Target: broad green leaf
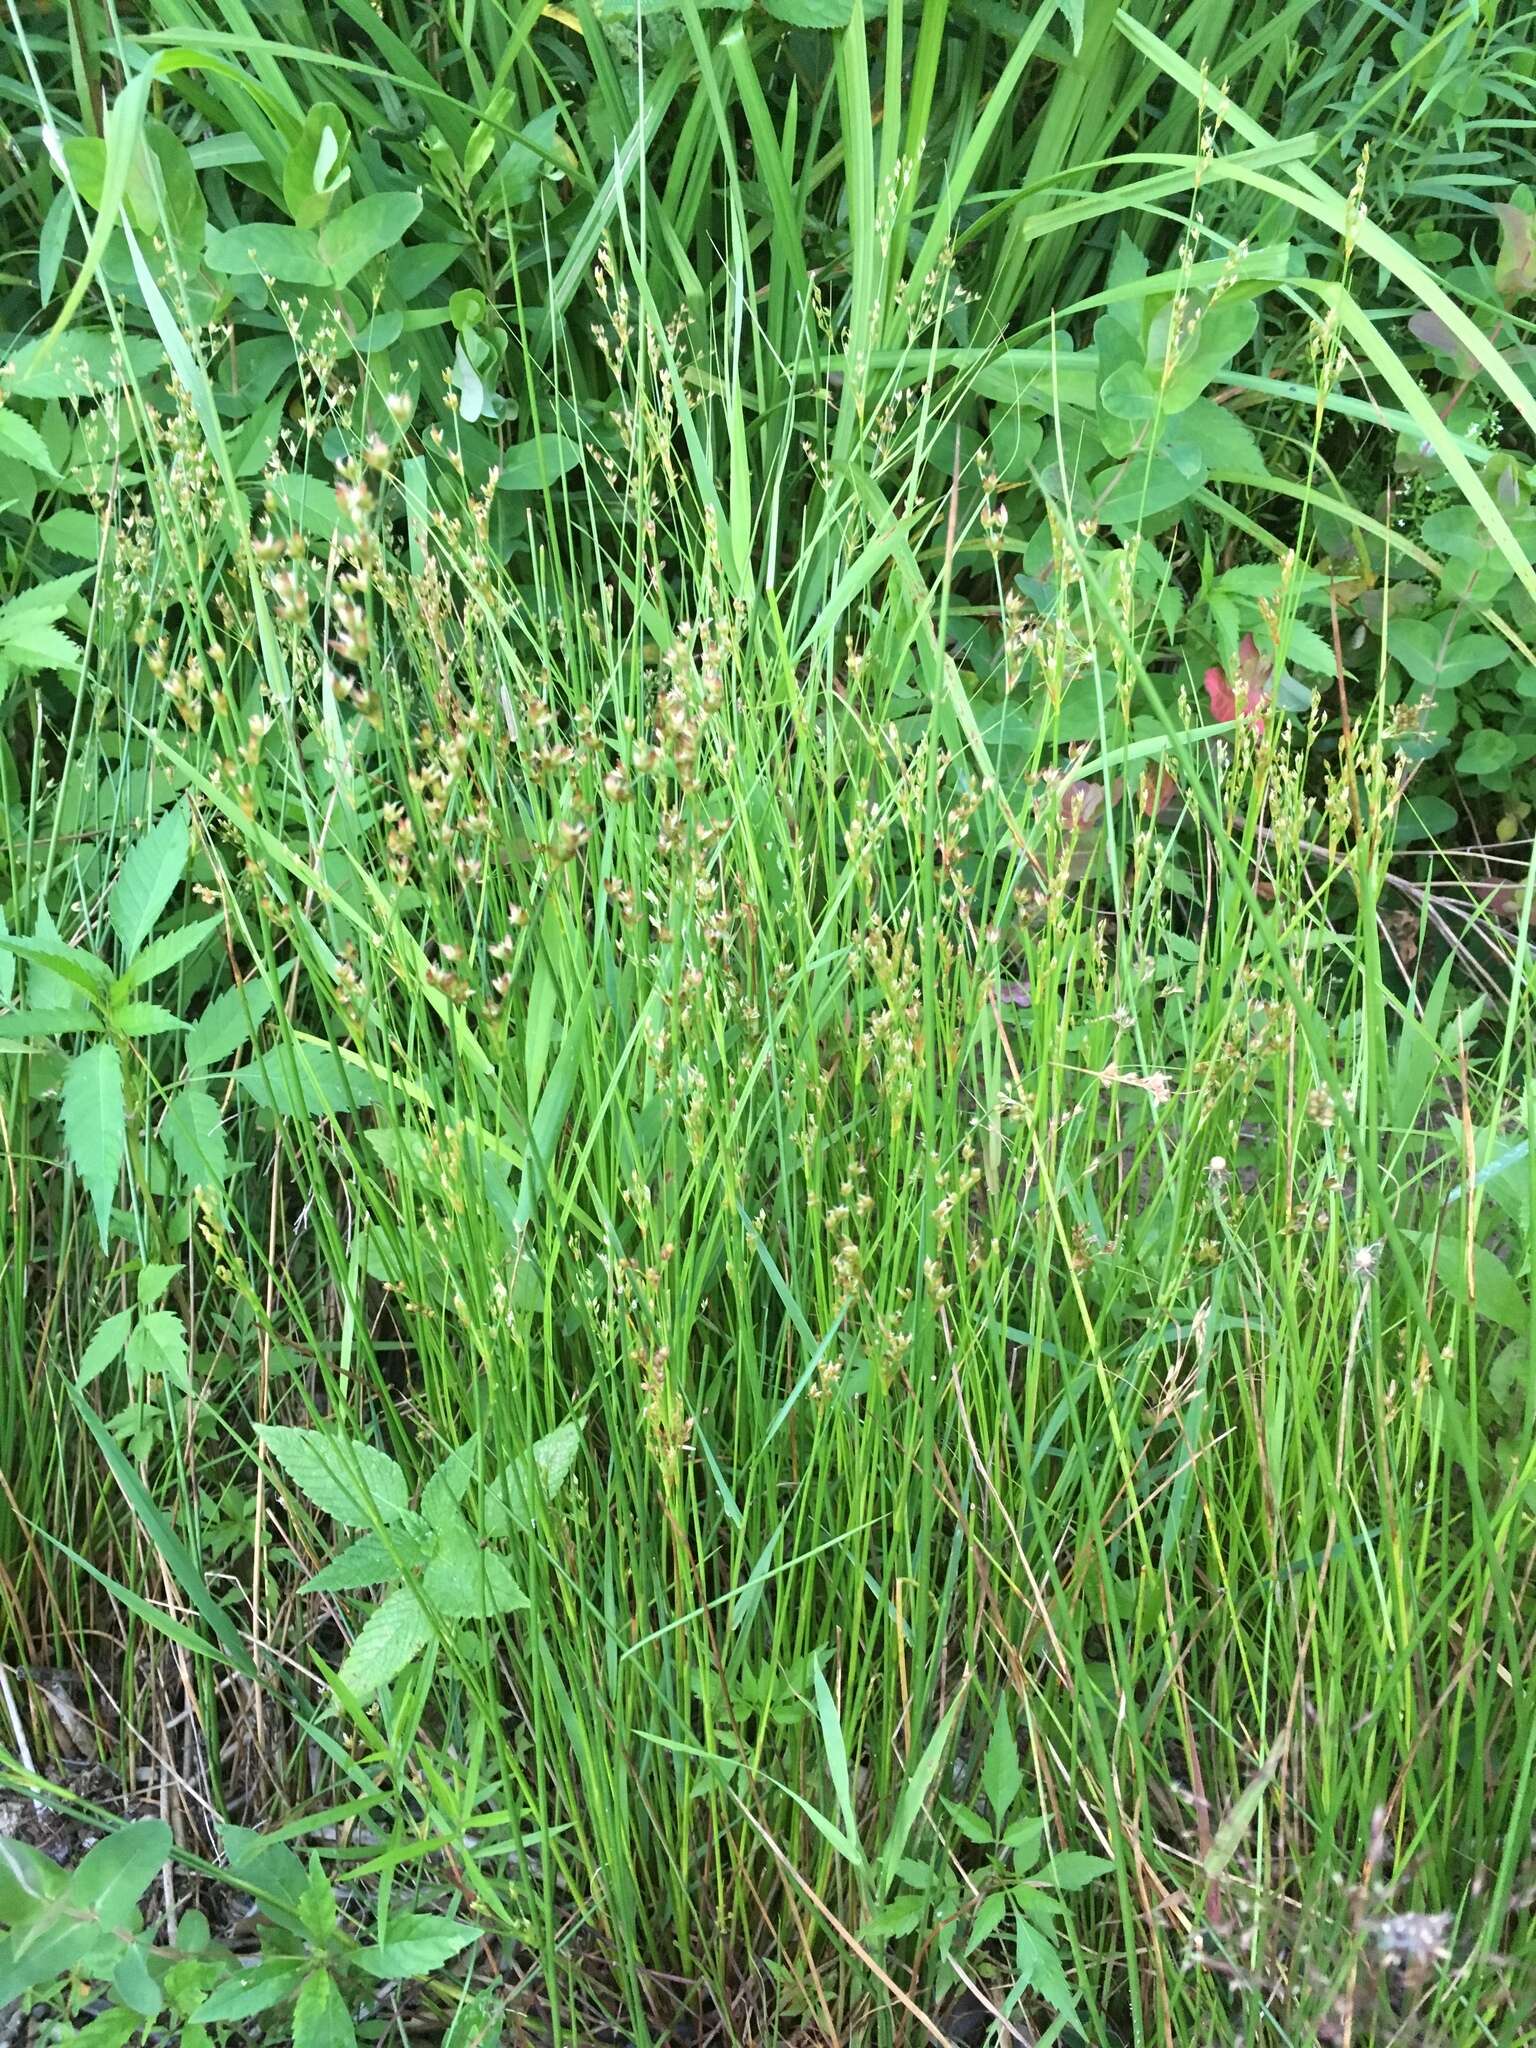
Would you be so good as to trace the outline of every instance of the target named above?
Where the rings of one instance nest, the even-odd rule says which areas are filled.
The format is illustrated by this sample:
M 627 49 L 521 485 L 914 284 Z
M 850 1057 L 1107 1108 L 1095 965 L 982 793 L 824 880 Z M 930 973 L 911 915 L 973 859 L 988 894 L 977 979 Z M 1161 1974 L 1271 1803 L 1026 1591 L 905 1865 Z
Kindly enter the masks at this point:
M 372 194 L 328 219 L 319 230 L 318 245 L 321 260 L 327 267 L 331 283 L 343 287 L 371 261 L 399 245 L 421 211 L 421 194 L 404 190 Z
M 397 1527 L 388 1543 L 378 1534 L 368 1533 L 358 1538 L 306 1581 L 303 1588 L 306 1592 L 354 1590 L 387 1583 L 401 1577 L 402 1563 L 409 1565 L 421 1562 L 426 1554 L 426 1543 Z
M 1461 774 L 1487 781 L 1504 775 L 1521 756 L 1520 743 L 1513 734 L 1491 727 L 1482 727 L 1468 735 L 1457 756 L 1457 769 Z
M 299 1916 L 303 1927 L 317 1947 L 322 1948 L 330 1943 L 335 1934 L 338 1922 L 338 1911 L 336 1895 L 317 1852 L 311 1851 L 303 1894 L 299 1901 Z
M 170 1827 L 160 1820 L 135 1821 L 109 1834 L 88 1851 L 70 1875 L 64 1895 L 70 1906 L 88 1912 L 112 1929 L 122 1926 L 169 1856 L 173 1845 Z
M 162 1992 L 150 1971 L 141 1945 L 135 1941 L 124 1947 L 110 1976 L 113 1992 L 137 2023 L 136 2029 L 159 2015 L 164 2003 Z
M 428 1608 L 457 1619 L 486 1619 L 527 1608 L 528 1600 L 517 1585 L 506 1562 L 495 1551 L 482 1548 L 467 1524 L 457 1517 L 438 1532 L 433 1556 L 422 1577 L 422 1597 Z
M 1025 1918 L 1022 1911 L 1016 1914 L 1014 1928 L 1015 1940 L 1016 1988 L 1034 1988 L 1059 2013 L 1076 2024 L 1076 2008 L 1057 1952 L 1047 1935 Z M 1015 1905 L 1021 1903 L 1015 1894 Z
M 761 0 L 766 12 L 785 24 L 796 28 L 833 31 L 847 29 L 852 17 L 852 0 Z
M 1504 1328 L 1519 1333 L 1530 1328 L 1531 1309 L 1525 1294 L 1498 1255 L 1484 1245 L 1474 1245 L 1469 1277 L 1465 1242 L 1458 1236 L 1416 1232 L 1407 1234 L 1408 1241 L 1432 1256 L 1439 1285 L 1455 1302 Z
M 351 1961 L 372 1976 L 381 1979 L 418 1979 L 442 1968 L 476 1939 L 476 1930 L 459 1922 L 424 1913 L 391 1913 L 383 1939 L 377 1945 L 357 1949 Z
M 0 1834 L 0 1926 L 28 1918 L 37 1906 L 60 1895 L 68 1878 L 65 1870 L 30 1845 L 7 1834 Z
M 146 1261 L 141 1267 L 136 1281 L 136 1297 L 140 1309 L 152 1309 L 159 1303 L 171 1283 L 183 1271 L 180 1265 Z
M 989 1824 L 976 1809 L 945 1797 L 942 1801 L 943 1808 L 964 1838 L 977 1845 L 992 1845 L 996 1839 L 997 1829 Z
M 533 199 L 541 179 L 558 176 L 561 163 L 570 159 L 570 150 L 556 137 L 560 110 L 552 106 L 533 118 L 507 145 L 500 159 L 485 181 L 481 204 L 515 212 Z
M 486 1535 L 502 1537 L 514 1526 L 528 1528 L 534 1520 L 526 1477 L 531 1459 L 535 1482 L 546 1501 L 553 1501 L 567 1480 L 582 1443 L 581 1423 L 570 1419 L 533 1445 L 528 1458 L 509 1463 L 488 1491 L 482 1520 Z
M 861 1939 L 877 1944 L 913 1933 L 933 1917 L 933 1910 L 926 1898 L 917 1894 L 900 1894 L 875 1911 L 860 1927 Z
M 475 1474 L 478 1462 L 478 1433 L 465 1444 L 447 1453 L 425 1486 L 421 1499 L 421 1513 L 430 1526 L 437 1527 L 447 1522 L 462 1501 Z
M 0 1004 L 8 1005 L 13 1001 L 16 983 L 16 964 L 17 956 L 5 942 L 11 935 L 4 909 L 0 904 Z
M 1426 618 L 1402 617 L 1391 619 L 1387 634 L 1388 651 L 1420 689 L 1431 692 L 1454 690 L 1475 675 L 1506 661 L 1510 651 L 1504 642 L 1493 635 L 1466 631 L 1459 613 L 1450 610 Z
M 0 660 L 27 674 L 53 669 L 68 671 L 79 667 L 84 650 L 53 624 L 37 618 L 23 617 L 8 620 L 0 615 Z
M 118 984 L 127 991 L 141 986 L 158 974 L 169 971 L 192 953 L 223 924 L 223 916 L 217 913 L 160 935 L 142 948 L 127 965 Z
M 102 523 L 92 514 L 74 507 L 65 507 L 53 513 L 42 522 L 38 530 L 40 539 L 60 553 L 93 563 L 101 557 L 103 546 Z
M 42 1037 L 55 1037 L 73 1034 L 92 1027 L 96 1020 L 84 1009 L 47 1009 L 28 1007 L 0 1017 L 0 1042 L 14 1043 Z
M 1008 1909 L 1009 1901 L 1006 1892 L 995 1891 L 986 1895 L 977 1908 L 964 1952 L 969 1956 L 996 1933 Z
M 1002 1706 L 994 1719 L 982 1766 L 982 1781 L 996 1829 L 1001 1834 L 1023 1783 L 1023 1774 L 1019 1763 L 1016 1739 L 1011 1719 L 1006 1709 Z
M 260 275 L 280 284 L 325 285 L 331 282 L 329 269 L 321 256 L 315 233 L 285 224 L 259 223 L 231 229 L 210 231 L 206 239 L 206 259 L 210 269 L 228 275 Z
M 1081 1851 L 1064 1851 L 1050 1858 L 1030 1881 L 1062 1892 L 1078 1890 L 1114 1869 L 1113 1861 Z
M 309 230 L 318 227 L 351 177 L 350 165 L 351 137 L 345 117 L 333 102 L 321 101 L 310 105 L 298 137 L 290 149 L 282 171 L 283 199 L 299 230 Z
M 1202 480 L 1188 476 L 1165 454 L 1141 455 L 1099 471 L 1091 481 L 1088 500 L 1097 519 L 1126 531 L 1140 527 L 1143 522 L 1167 524 L 1166 515 L 1194 495 Z
M 81 1357 L 77 1373 L 77 1384 L 82 1387 L 89 1385 L 122 1354 L 134 1319 L 133 1310 L 123 1310 L 105 1319 L 98 1328 Z
M 241 1882 L 276 1898 L 289 1907 L 296 1907 L 308 1879 L 304 1867 L 290 1847 L 259 1832 L 226 1821 L 221 1824 L 220 1833 L 232 1874 Z
M 353 1643 L 338 1673 L 338 1683 L 357 1695 L 366 1696 L 375 1692 L 414 1660 L 432 1638 L 432 1626 L 413 1588 L 402 1586 L 389 1594 L 373 1612 Z
M 1265 483 L 1270 477 L 1258 443 L 1250 429 L 1231 408 L 1201 396 L 1169 423 L 1159 440 L 1159 446 L 1187 475 L 1208 474 L 1230 481 Z
M 91 1199 L 102 1249 L 106 1247 L 113 1203 L 125 1150 L 126 1138 L 121 1064 L 116 1049 L 100 1042 L 73 1056 L 65 1071 L 62 1094 L 63 1126 L 67 1156 Z
M 260 1106 L 283 1118 L 346 1114 L 374 1102 L 377 1091 L 367 1071 L 329 1047 L 301 1041 L 291 1046 L 278 1045 L 238 1071 L 237 1084 Z
M 266 983 L 253 975 L 212 1001 L 190 1027 L 183 1049 L 190 1068 L 204 1069 L 221 1064 L 247 1043 L 273 1006 L 273 994 Z
M 93 997 L 104 991 L 110 982 L 110 967 L 83 949 L 67 945 L 49 928 L 41 927 L 32 939 L 9 936 L 0 937 L 0 949 L 23 959 L 43 974 Z M 47 998 L 36 986 L 35 979 L 29 988 L 34 1001 L 46 1003 Z
M 396 1519 L 408 1510 L 408 1487 L 403 1473 L 392 1458 L 363 1442 L 287 1426 L 268 1425 L 258 1431 L 262 1441 L 295 1485 L 322 1511 L 346 1527 L 370 1527 Z
M 259 1961 L 240 1969 L 197 2008 L 192 2017 L 198 2024 L 227 2023 L 247 2019 L 265 2011 L 293 1994 L 303 1978 L 308 1965 L 302 1961 Z
M 532 492 L 554 483 L 581 460 L 581 445 L 566 435 L 548 432 L 511 448 L 501 458 L 498 489 L 516 492 Z
M 41 434 L 11 407 L 0 404 L 0 454 L 11 456 L 52 477 L 57 474 Z
M 169 1104 L 160 1127 L 160 1136 L 167 1146 L 187 1187 L 221 1192 L 229 1178 L 229 1158 L 220 1105 L 209 1093 L 193 1084 L 182 1088 Z
M 162 1005 L 148 1001 L 134 1000 L 122 1004 L 111 1011 L 109 1020 L 110 1028 L 119 1034 L 130 1038 L 150 1036 L 170 1031 L 181 1031 L 187 1028 L 185 1023 Z
M 171 807 L 129 851 L 109 898 L 109 916 L 126 958 L 131 961 L 143 945 L 184 874 L 190 854 L 189 814 L 184 798 Z
M 157 1309 L 140 1317 L 128 1339 L 125 1356 L 129 1370 L 142 1376 L 164 1378 L 185 1392 L 190 1391 L 186 1334 L 180 1315 L 172 1310 Z
M 325 1970 L 318 1970 L 304 1980 L 296 1999 L 291 2040 L 293 2048 L 355 2048 L 356 2036 L 351 2014 L 333 1978 Z

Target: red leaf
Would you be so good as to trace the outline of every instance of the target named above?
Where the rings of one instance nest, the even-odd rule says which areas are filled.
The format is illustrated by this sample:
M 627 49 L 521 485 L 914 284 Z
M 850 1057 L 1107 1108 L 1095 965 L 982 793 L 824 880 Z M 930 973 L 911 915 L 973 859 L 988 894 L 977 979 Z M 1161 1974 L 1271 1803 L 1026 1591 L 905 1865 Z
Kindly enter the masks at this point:
M 1222 666 L 1214 665 L 1205 670 L 1204 684 L 1214 719 L 1223 723 L 1234 722 L 1240 717 L 1245 718 L 1259 731 L 1263 730 L 1269 687 L 1273 672 L 1273 660 L 1261 653 L 1252 634 L 1245 634 L 1240 644 L 1236 679 L 1230 682 Z

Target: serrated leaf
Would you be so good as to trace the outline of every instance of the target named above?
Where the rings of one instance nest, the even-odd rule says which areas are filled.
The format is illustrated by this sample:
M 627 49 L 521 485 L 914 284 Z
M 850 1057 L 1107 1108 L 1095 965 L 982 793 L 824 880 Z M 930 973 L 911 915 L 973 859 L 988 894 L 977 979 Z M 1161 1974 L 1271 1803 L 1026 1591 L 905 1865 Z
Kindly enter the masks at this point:
M 302 1984 L 296 2000 L 293 2018 L 292 2048 L 355 2048 L 356 2036 L 351 2015 L 338 1987 L 329 1974 L 323 1970 L 312 1973 Z
M 237 1083 L 257 1104 L 282 1118 L 345 1114 L 374 1102 L 378 1091 L 366 1070 L 330 1047 L 300 1041 L 292 1045 L 275 1046 L 238 1072 Z
M 20 958 L 42 975 L 94 998 L 105 990 L 111 980 L 110 967 L 84 949 L 66 944 L 51 928 L 43 928 L 40 921 L 40 931 L 30 939 L 7 934 L 0 938 L 0 950 Z M 38 999 L 35 984 L 31 984 L 34 1000 Z
M 216 914 L 162 934 L 145 945 L 126 966 L 119 980 L 125 991 L 140 987 L 156 975 L 168 971 L 190 955 L 216 930 L 222 928 L 223 917 Z
M 39 1037 L 53 1037 L 72 1034 L 91 1027 L 96 1021 L 90 1012 L 83 1009 L 36 1008 L 27 1007 L 0 1018 L 0 1040 L 12 1042 Z
M 294 1993 L 306 1973 L 307 1963 L 278 1960 L 257 1962 L 251 1967 L 241 1969 L 198 2007 L 191 2017 L 197 2024 L 228 2023 L 256 2016 Z
M 1023 1782 L 1023 1776 L 1018 1757 L 1016 1737 L 1006 1708 L 1001 1708 L 994 1719 L 982 1767 L 982 1783 L 998 1834 L 1003 1830 Z
M 426 1547 L 403 1530 L 397 1530 L 390 1544 L 377 1534 L 369 1533 L 358 1538 L 307 1580 L 301 1590 L 306 1592 L 355 1590 L 386 1583 L 401 1577 L 402 1564 L 420 1562 Z
M 581 1424 L 572 1418 L 534 1444 L 528 1458 L 509 1463 L 487 1493 L 483 1521 L 485 1534 L 496 1537 L 505 1536 L 513 1526 L 527 1528 L 533 1524 L 533 1511 L 525 1479 L 531 1458 L 534 1479 L 545 1500 L 552 1503 L 568 1479 L 582 1444 Z
M 366 1443 L 293 1427 L 270 1425 L 259 1430 L 261 1440 L 296 1486 L 322 1511 L 346 1527 L 373 1527 L 380 1521 L 390 1521 L 408 1511 L 408 1487 L 403 1473 L 393 1459 Z
M 373 1946 L 358 1949 L 351 1959 L 371 1976 L 381 1979 L 419 1979 L 443 1967 L 476 1939 L 476 1930 L 460 1922 L 417 1913 L 391 1913 L 383 1940 Z
M 994 1842 L 997 1832 L 974 1808 L 945 1797 L 942 1801 L 944 1810 L 964 1838 L 974 1844 L 989 1846 Z
M 832 31 L 847 29 L 852 17 L 852 0 L 763 0 L 764 9 L 775 18 L 789 26 L 806 29 Z
M 186 1334 L 180 1315 L 172 1310 L 158 1309 L 140 1316 L 128 1340 L 125 1357 L 130 1370 L 145 1377 L 163 1377 L 183 1391 L 190 1391 Z
M 353 1643 L 338 1673 L 338 1683 L 359 1696 L 370 1696 L 408 1665 L 432 1639 L 432 1625 L 413 1589 L 403 1585 L 388 1595 L 373 1612 Z
M 1114 1869 L 1113 1863 L 1105 1858 L 1081 1851 L 1064 1851 L 1050 1858 L 1031 1881 L 1063 1892 L 1078 1890 Z
M 110 1026 L 119 1034 L 130 1038 L 148 1036 L 170 1031 L 182 1031 L 187 1028 L 183 1020 L 160 1004 L 141 1000 L 124 1002 L 110 1013 Z
M 52 478 L 58 475 L 40 433 L 9 406 L 0 404 L 0 455 L 8 455 L 25 463 Z
M 113 1203 L 125 1151 L 126 1139 L 121 1063 L 115 1047 L 99 1042 L 72 1057 L 65 1071 L 62 1094 L 63 1125 L 66 1154 L 90 1197 L 102 1248 L 106 1247 Z
M 141 1267 L 137 1277 L 136 1294 L 140 1309 L 152 1309 L 162 1299 L 169 1285 L 182 1270 L 179 1265 L 146 1261 Z
M 101 522 L 93 515 L 74 507 L 63 507 L 43 520 L 38 530 L 39 536 L 48 546 L 65 555 L 95 563 L 102 554 L 103 534 Z
M 307 1881 L 304 1867 L 287 1843 L 272 1840 L 258 1831 L 226 1821 L 220 1825 L 220 1833 L 232 1874 L 243 1883 L 271 1894 L 287 1906 L 295 1907 Z
M 477 1468 L 478 1456 L 478 1432 L 466 1444 L 446 1453 L 423 1490 L 420 1506 L 423 1517 L 433 1527 L 444 1524 L 461 1503 Z
M 72 670 L 80 665 L 83 654 L 81 647 L 55 626 L 42 620 L 20 619 L 9 622 L 0 619 L 0 656 L 22 673 L 30 674 L 42 670 Z
M 82 1355 L 77 1372 L 77 1384 L 83 1388 L 91 1383 L 122 1354 L 134 1319 L 132 1310 L 123 1310 L 107 1318 L 99 1327 Z
M 126 957 L 131 961 L 144 943 L 185 872 L 190 853 L 189 809 L 184 798 L 173 806 L 130 848 L 109 898 L 109 915 Z
M 525 1609 L 529 1604 L 504 1560 L 496 1552 L 482 1548 L 465 1522 L 457 1517 L 438 1533 L 433 1555 L 422 1576 L 422 1598 L 429 1608 L 455 1618 L 482 1620 Z
M 1075 2023 L 1077 2018 L 1075 2005 L 1059 1957 L 1049 1939 L 1021 1915 L 1015 1921 L 1016 1962 L 1018 1970 L 1016 1988 L 1034 1988 L 1056 2011 Z
M 863 1923 L 860 1932 L 863 1939 L 869 1942 L 880 1943 L 910 1934 L 932 1917 L 932 1910 L 925 1898 L 915 1894 L 900 1894 L 880 1908 Z
M 160 1135 L 167 1145 L 187 1187 L 221 1191 L 228 1182 L 229 1159 L 220 1106 L 210 1094 L 194 1086 L 186 1086 L 172 1100 L 160 1125 Z
M 995 1934 L 1007 1911 L 1009 1901 L 1006 1894 L 996 1890 L 984 1897 L 975 1914 L 965 1951 L 968 1956 Z
M 265 982 L 253 976 L 212 1001 L 190 1027 L 183 1051 L 192 1068 L 207 1068 L 221 1064 L 247 1043 L 273 1006 L 273 994 Z

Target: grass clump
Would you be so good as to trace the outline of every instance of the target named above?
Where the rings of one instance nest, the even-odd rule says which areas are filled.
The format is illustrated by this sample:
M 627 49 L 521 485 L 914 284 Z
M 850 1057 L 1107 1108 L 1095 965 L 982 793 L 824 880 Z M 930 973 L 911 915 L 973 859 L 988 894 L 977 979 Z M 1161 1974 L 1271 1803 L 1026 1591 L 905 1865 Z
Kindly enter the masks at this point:
M 38 269 L 12 288 L 8 452 L 25 469 L 9 572 L 1 989 L 8 1198 L 0 1524 L 1 1992 L 87 2040 L 819 2042 L 1518 2042 L 1532 2006 L 1530 867 L 1521 781 L 1529 410 L 1518 195 L 1445 294 L 1432 265 L 1469 122 L 1499 124 L 1529 65 L 1507 23 L 1388 26 L 1356 9 L 1190 10 L 1173 31 L 1113 9 L 998 18 L 937 6 L 602 17 L 598 12 L 174 10 L 11 40 Z M 1444 177 L 1427 195 L 1406 168 L 1434 135 Z M 1432 87 L 1454 46 L 1476 86 Z

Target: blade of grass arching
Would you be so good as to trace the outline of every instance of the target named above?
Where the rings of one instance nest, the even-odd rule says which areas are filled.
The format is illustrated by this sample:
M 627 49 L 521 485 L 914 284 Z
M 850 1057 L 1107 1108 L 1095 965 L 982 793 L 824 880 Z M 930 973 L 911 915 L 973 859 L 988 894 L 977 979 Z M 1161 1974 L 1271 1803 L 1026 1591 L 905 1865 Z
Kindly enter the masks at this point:
M 845 320 L 852 365 L 840 393 L 833 443 L 833 464 L 846 464 L 864 428 L 867 372 L 863 366 L 869 350 L 880 343 L 878 289 L 877 191 L 868 56 L 862 0 L 853 0 L 851 20 L 838 42 L 836 69 L 838 104 L 844 153 L 844 198 L 847 210 L 850 279 Z
M 1345 201 L 1318 174 L 1297 165 L 1292 170 L 1295 191 L 1250 173 L 1238 172 L 1239 180 L 1306 212 L 1382 266 L 1441 319 L 1461 347 L 1515 407 L 1530 428 L 1536 432 L 1536 395 L 1526 388 L 1500 352 L 1436 282 L 1432 274 L 1399 239 L 1380 228 L 1362 210 L 1356 218 Z M 1205 99 L 1209 116 L 1218 116 L 1256 147 L 1269 139 L 1262 128 L 1223 93 L 1214 92 L 1162 40 L 1122 9 L 1116 19 L 1120 32 L 1159 63 L 1171 80 L 1197 99 Z
M 246 1677 L 255 1678 L 255 1668 L 227 1612 L 210 1593 L 202 1566 L 192 1555 L 151 1498 L 139 1474 L 133 1468 L 74 1382 L 65 1378 L 63 1385 L 140 1525 L 172 1574 L 180 1591 L 206 1623 L 220 1652 Z M 156 1627 L 170 1620 L 157 1609 L 151 1612 Z M 125 1589 L 117 1588 L 118 1596 L 125 1597 Z
M 1110 34 L 1118 0 L 1090 0 L 1084 12 L 1080 46 L 1058 72 L 1038 126 L 1037 138 L 1020 182 L 1025 189 L 1047 190 L 1073 171 L 1075 158 L 1099 159 L 1116 131 L 1101 126 L 1104 101 L 1113 93 L 1124 63 L 1122 47 Z M 1010 220 L 990 276 L 981 288 L 981 340 L 993 340 L 1007 331 L 1028 275 L 1032 304 L 1041 313 L 1050 305 L 1067 250 L 1066 236 L 1059 228 L 1043 248 L 1029 246 L 1044 237 L 1023 232 L 1027 216 L 1017 210 Z
M 902 305 L 893 305 L 887 334 L 869 338 L 876 345 L 899 333 L 899 322 L 906 319 L 914 295 L 939 263 L 940 255 L 948 243 L 958 214 L 971 200 L 972 188 L 996 133 L 1011 111 L 1025 73 L 1057 11 L 1055 0 L 1043 0 L 1020 35 L 958 158 L 945 168 L 944 180 L 931 225 L 908 269 L 908 290 Z
M 1511 1590 L 1492 1532 L 1483 1486 L 1482 1460 L 1470 1433 L 1465 1410 L 1450 1381 L 1423 1292 L 1422 1277 L 1383 1184 L 1372 1147 L 1368 1146 L 1331 1051 L 1326 1024 L 1311 1002 L 1248 875 L 1234 857 L 1220 812 L 1190 763 L 1180 780 L 1189 800 L 1205 819 L 1227 891 L 1241 900 L 1273 972 L 1293 1010 L 1301 1035 L 1334 1103 L 1335 1114 L 1348 1139 L 1366 1202 L 1402 1285 L 1412 1329 L 1440 1395 L 1447 1433 L 1464 1476 L 1479 1556 L 1487 1560 L 1497 1593 L 1498 1629 L 1508 1657 L 1520 1658 L 1507 1619 Z M 1157 681 L 1149 675 L 1102 588 L 1096 569 L 1078 552 L 1079 572 L 1101 629 L 1115 644 L 1179 755 L 1189 753 Z
M 649 80 L 643 109 L 616 151 L 609 170 L 599 185 L 580 229 L 574 236 L 549 287 L 544 305 L 533 312 L 531 329 L 546 350 L 578 291 L 587 283 L 601 240 L 621 211 L 621 205 L 635 171 L 649 160 L 651 145 L 674 98 L 692 66 L 688 45 L 679 44 L 653 81 Z
M 933 101 L 949 15 L 949 0 L 924 0 L 901 116 L 901 161 L 908 167 L 906 179 L 896 195 L 892 236 L 893 263 L 903 263 L 909 243 L 926 157 Z M 893 135 L 897 132 L 897 98 L 902 86 L 901 74 L 887 71 L 886 122 Z M 893 294 L 899 290 L 899 277 L 893 276 L 889 282 Z

